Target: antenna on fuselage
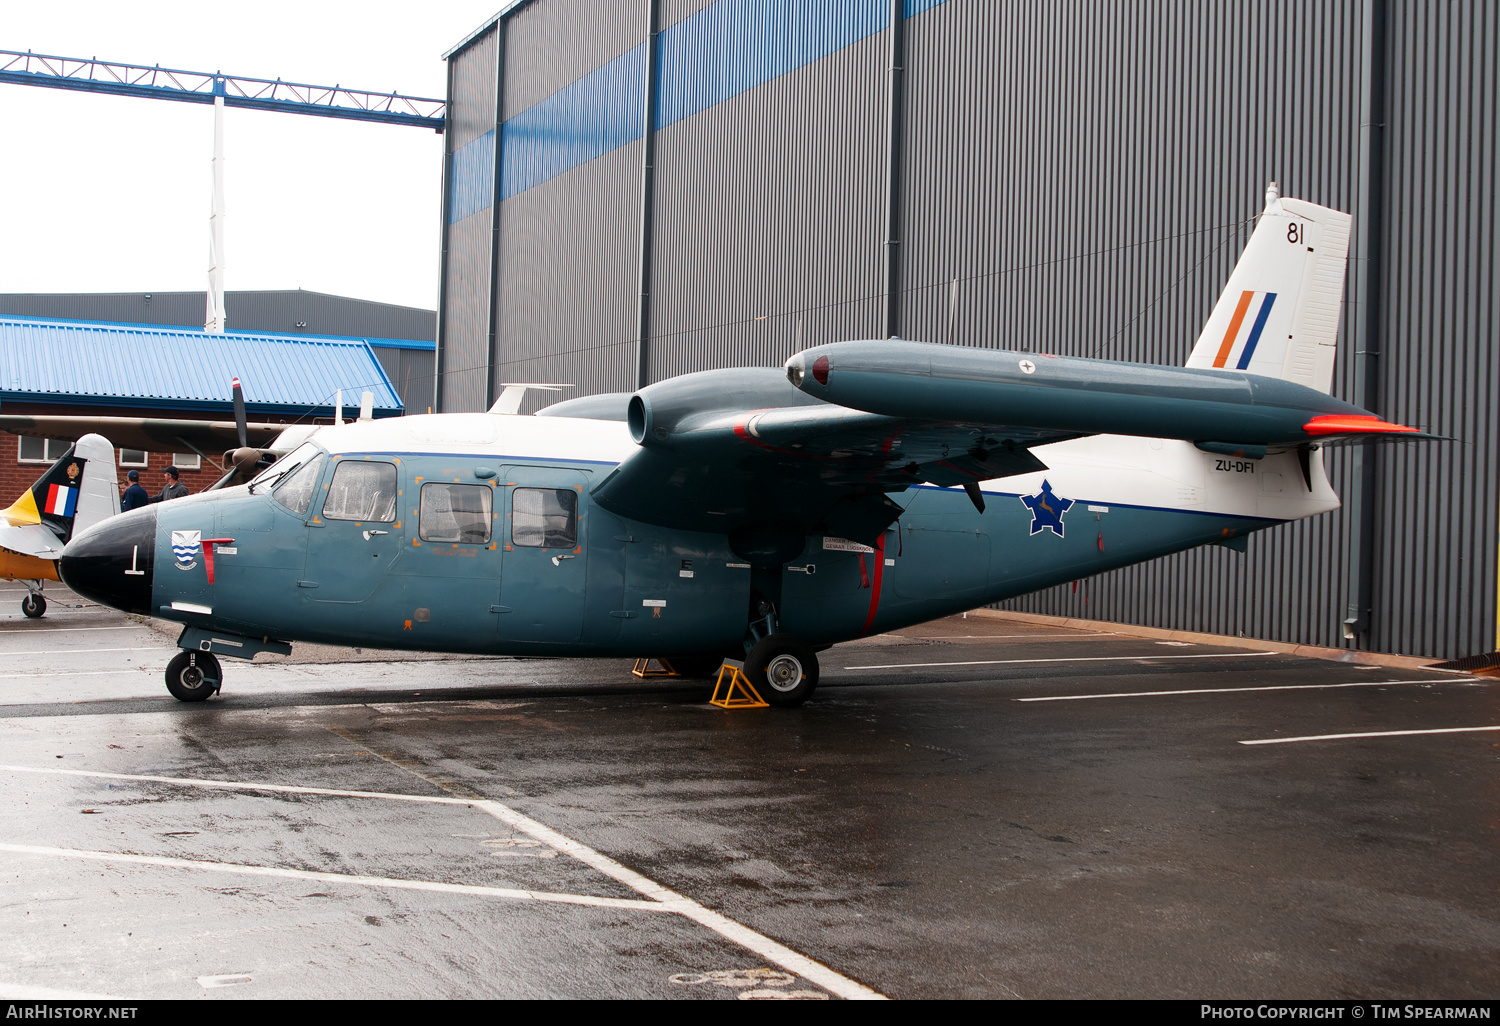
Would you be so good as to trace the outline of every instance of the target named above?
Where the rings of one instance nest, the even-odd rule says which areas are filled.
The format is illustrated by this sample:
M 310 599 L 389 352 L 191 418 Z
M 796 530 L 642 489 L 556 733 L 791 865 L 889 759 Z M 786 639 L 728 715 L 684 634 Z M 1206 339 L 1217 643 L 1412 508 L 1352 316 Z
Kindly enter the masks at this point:
M 553 391 L 574 387 L 570 384 L 530 383 L 502 383 L 503 391 L 488 412 L 495 415 L 514 415 L 518 413 L 524 399 L 525 392 L 529 389 Z

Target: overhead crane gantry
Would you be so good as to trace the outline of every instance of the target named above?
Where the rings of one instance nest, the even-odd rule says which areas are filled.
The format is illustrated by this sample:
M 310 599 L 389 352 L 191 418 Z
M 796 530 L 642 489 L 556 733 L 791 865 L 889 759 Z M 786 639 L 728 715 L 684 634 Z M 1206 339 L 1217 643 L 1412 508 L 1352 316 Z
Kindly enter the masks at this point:
M 211 104 L 215 109 L 212 212 L 210 219 L 210 260 L 204 330 L 215 334 L 225 329 L 224 285 L 223 110 L 225 106 L 431 128 L 440 134 L 445 129 L 445 100 L 308 84 L 141 65 L 0 49 L 0 82 L 144 98 Z
M 445 125 L 445 100 L 350 89 L 338 85 L 324 86 L 204 72 L 33 53 L 0 49 L 0 82 L 185 102 L 213 103 L 218 96 L 226 106 L 423 127 L 442 133 Z

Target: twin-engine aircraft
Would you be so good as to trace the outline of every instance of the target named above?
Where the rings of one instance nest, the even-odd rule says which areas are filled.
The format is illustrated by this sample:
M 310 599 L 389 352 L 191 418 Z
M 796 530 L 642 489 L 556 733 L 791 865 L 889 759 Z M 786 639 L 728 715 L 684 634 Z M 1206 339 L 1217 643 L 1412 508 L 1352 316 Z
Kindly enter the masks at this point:
M 167 668 L 168 689 L 185 702 L 207 699 L 221 688 L 220 656 L 247 658 L 303 641 L 374 647 L 541 656 L 668 657 L 681 672 L 708 673 L 726 657 L 742 658 L 751 684 L 776 706 L 803 703 L 818 685 L 818 651 L 838 642 L 894 629 L 1202 544 L 1242 546 L 1248 533 L 1336 509 L 1321 450 L 1328 443 L 1426 436 L 1329 396 L 1350 224 L 1347 214 L 1275 195 L 1274 185 L 1256 229 L 1184 369 L 890 340 L 823 344 L 793 356 L 783 369 L 705 370 L 625 393 L 565 401 L 533 415 L 434 414 L 324 428 L 246 484 L 125 513 L 72 540 L 60 561 L 64 581 L 79 593 L 120 609 L 183 622 L 179 653 Z
M 120 503 L 115 467 L 114 450 L 109 441 L 97 434 L 85 434 L 8 508 L 0 511 L 0 577 L 22 581 L 29 591 L 20 608 L 28 618 L 44 616 L 47 605 L 43 590 L 45 580 L 59 580 L 57 561 L 71 537 L 119 512 Z

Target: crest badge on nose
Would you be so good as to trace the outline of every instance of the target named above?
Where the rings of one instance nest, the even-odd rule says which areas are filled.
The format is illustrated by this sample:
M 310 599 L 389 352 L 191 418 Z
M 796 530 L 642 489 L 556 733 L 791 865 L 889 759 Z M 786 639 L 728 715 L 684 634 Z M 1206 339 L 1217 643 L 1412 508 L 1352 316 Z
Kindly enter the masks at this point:
M 201 548 L 201 531 L 173 531 L 171 535 L 171 546 L 177 568 L 181 570 L 190 570 L 197 566 L 196 557 Z

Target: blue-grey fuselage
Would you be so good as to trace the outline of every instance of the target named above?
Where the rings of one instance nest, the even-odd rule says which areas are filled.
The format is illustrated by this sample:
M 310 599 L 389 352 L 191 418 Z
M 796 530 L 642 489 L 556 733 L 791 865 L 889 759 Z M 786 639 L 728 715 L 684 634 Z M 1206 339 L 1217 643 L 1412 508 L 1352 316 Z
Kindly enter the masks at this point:
M 592 486 L 614 469 L 613 464 L 514 459 L 483 453 L 431 454 L 353 451 L 319 456 L 305 512 L 278 487 L 242 486 L 149 507 L 110 520 L 107 531 L 69 550 L 64 572 L 69 585 L 118 607 L 232 635 L 386 648 L 501 654 L 639 656 L 684 652 L 737 655 L 744 640 L 753 589 L 768 590 L 755 566 L 732 548 L 726 534 L 661 527 L 620 517 L 591 502 Z M 1047 482 L 1033 496 L 984 490 L 984 513 L 959 489 L 918 486 L 892 496 L 902 514 L 871 546 L 815 531 L 780 569 L 779 629 L 819 646 L 906 626 L 1197 545 L 1234 539 L 1276 522 L 1269 518 L 1123 505 L 1110 498 Z M 395 504 L 385 509 L 334 509 L 333 478 L 339 467 L 354 462 L 376 465 L 395 482 Z M 472 509 L 460 538 L 448 508 L 466 501 Z

